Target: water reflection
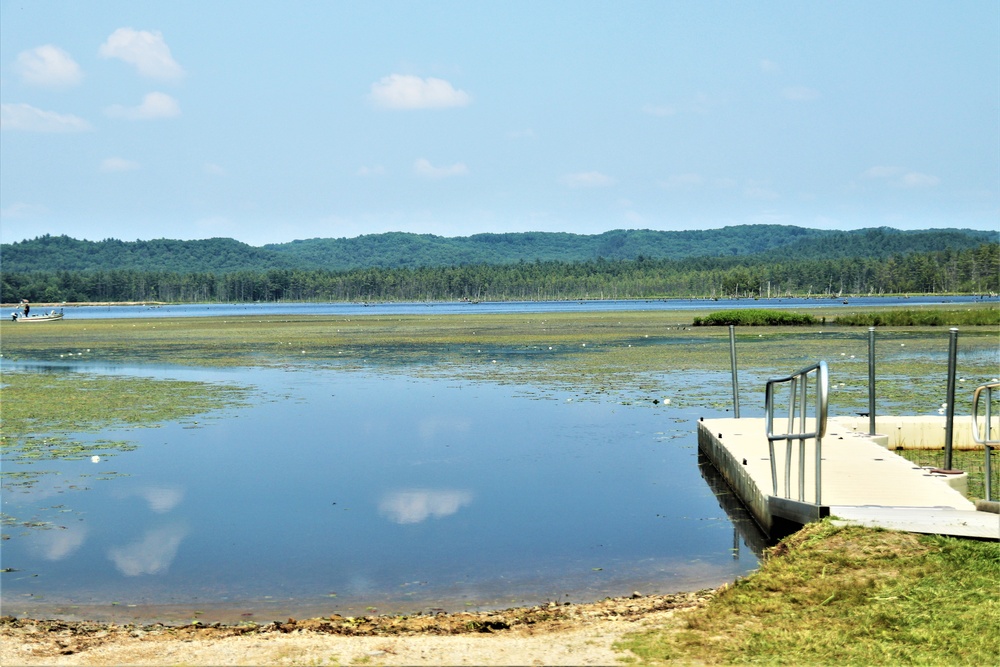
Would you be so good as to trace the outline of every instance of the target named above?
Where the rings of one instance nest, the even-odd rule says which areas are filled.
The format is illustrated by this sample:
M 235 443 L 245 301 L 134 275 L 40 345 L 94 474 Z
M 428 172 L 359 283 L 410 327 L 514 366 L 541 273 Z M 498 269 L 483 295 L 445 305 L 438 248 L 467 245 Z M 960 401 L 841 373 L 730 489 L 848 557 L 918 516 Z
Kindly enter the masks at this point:
M 62 560 L 74 554 L 83 544 L 87 536 L 88 530 L 85 526 L 75 525 L 69 525 L 58 529 L 43 530 L 32 534 L 30 542 L 30 550 L 34 555 L 48 561 L 57 561 Z
M 128 577 L 158 574 L 168 569 L 176 556 L 181 543 L 188 533 L 187 527 L 180 523 L 176 523 L 148 529 L 141 538 L 120 547 L 112 547 L 108 552 L 108 556 L 122 574 Z
M 464 506 L 472 502 L 473 495 L 470 491 L 448 490 L 409 490 L 388 493 L 379 503 L 379 512 L 394 522 L 400 524 L 420 523 L 431 517 L 440 518 L 454 514 Z
M 376 605 L 381 612 L 536 604 L 545 600 L 586 601 L 613 595 L 691 590 L 724 583 L 757 567 L 753 548 L 733 559 L 734 522 L 698 471 L 695 421 L 712 412 L 646 403 L 630 405 L 596 399 L 584 402 L 536 388 L 326 369 L 118 369 L 114 372 L 239 383 L 260 388 L 256 403 L 222 418 L 165 424 L 156 429 L 110 430 L 85 436 L 93 440 L 128 439 L 139 447 L 94 465 L 89 458 L 45 462 L 51 480 L 4 495 L 4 510 L 8 515 L 50 522 L 52 530 L 5 528 L 4 565 L 22 572 L 3 575 L 3 606 L 12 613 L 50 613 L 85 604 L 93 617 L 133 605 L 226 606 L 231 621 L 267 609 L 294 616 L 361 611 Z M 33 463 L 4 461 L 4 472 L 36 470 Z M 685 380 L 663 375 L 665 387 Z
M 124 498 L 133 497 L 138 497 L 146 501 L 151 511 L 161 514 L 169 512 L 173 509 L 183 500 L 184 494 L 183 490 L 177 487 L 171 487 L 152 486 L 123 491 L 120 496 Z

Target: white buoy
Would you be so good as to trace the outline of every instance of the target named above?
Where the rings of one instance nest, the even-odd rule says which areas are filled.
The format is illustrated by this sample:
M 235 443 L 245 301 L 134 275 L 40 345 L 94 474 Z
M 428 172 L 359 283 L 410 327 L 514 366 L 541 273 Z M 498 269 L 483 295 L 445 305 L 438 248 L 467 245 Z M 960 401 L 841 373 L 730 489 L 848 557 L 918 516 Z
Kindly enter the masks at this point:
M 99 463 L 100 461 L 100 456 L 96 455 L 95 455 L 91 457 L 92 464 L 93 463 Z

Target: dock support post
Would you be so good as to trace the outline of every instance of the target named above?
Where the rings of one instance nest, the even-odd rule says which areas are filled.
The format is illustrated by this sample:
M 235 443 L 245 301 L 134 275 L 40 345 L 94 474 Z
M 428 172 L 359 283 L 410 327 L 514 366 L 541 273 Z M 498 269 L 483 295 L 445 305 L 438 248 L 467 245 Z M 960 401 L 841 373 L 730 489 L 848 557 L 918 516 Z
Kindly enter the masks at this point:
M 948 360 L 947 395 L 945 433 L 945 455 L 943 469 L 952 470 L 953 430 L 955 410 L 954 404 L 955 400 L 955 386 L 958 328 L 953 327 L 949 329 L 950 334 Z
M 869 362 L 868 366 L 869 380 L 869 385 L 868 389 L 869 397 L 869 435 L 876 435 L 876 418 L 875 395 L 875 326 L 869 328 Z
M 734 415 L 736 419 L 740 418 L 738 377 L 735 341 L 735 329 L 734 325 L 729 325 L 730 353 L 731 360 Z

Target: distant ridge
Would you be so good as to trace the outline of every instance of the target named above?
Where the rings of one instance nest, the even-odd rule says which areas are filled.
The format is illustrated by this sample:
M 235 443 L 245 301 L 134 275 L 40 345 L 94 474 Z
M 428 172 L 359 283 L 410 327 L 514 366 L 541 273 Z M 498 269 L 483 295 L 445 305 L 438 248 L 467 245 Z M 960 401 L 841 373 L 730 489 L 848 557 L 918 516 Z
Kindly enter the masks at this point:
M 598 260 L 675 259 L 747 256 L 803 259 L 880 258 L 910 253 L 965 249 L 1000 241 L 999 233 L 967 229 L 936 229 L 904 231 L 884 227 L 847 231 L 820 230 L 781 225 L 739 225 L 717 229 L 682 231 L 616 230 L 590 236 L 560 232 L 487 233 L 463 237 L 452 237 L 396 232 L 366 235 L 353 238 L 316 238 L 256 247 L 228 238 L 185 241 L 164 239 L 131 241 L 108 239 L 98 242 L 48 235 L 0 246 L 0 272 L 89 271 L 123 269 L 185 273 L 228 273 L 245 270 L 292 269 L 343 271 L 353 269 L 439 267 L 484 264 L 496 265 L 541 261 L 581 262 Z

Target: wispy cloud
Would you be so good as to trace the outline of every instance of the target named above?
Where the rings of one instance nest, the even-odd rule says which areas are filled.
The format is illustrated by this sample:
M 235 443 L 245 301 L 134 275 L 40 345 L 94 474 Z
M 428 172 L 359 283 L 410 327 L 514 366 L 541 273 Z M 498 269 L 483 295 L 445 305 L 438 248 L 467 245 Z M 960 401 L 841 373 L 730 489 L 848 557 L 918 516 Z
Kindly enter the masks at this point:
M 92 127 L 88 122 L 81 118 L 70 114 L 60 114 L 55 112 L 42 110 L 27 104 L 0 104 L 0 129 L 4 130 L 55 133 L 90 131 Z
M 930 188 L 938 186 L 941 182 L 939 177 L 932 175 L 915 172 L 908 172 L 899 179 L 898 186 L 906 188 Z
M 588 172 L 581 172 L 564 175 L 560 181 L 565 185 L 572 188 L 588 188 L 607 187 L 615 184 L 615 179 L 600 172 L 594 171 Z
M 657 104 L 650 103 L 642 106 L 641 111 L 646 114 L 659 117 L 666 117 L 688 113 L 703 114 L 719 104 L 721 100 L 706 93 L 700 92 L 687 99 L 677 102 Z
M 10 206 L 0 209 L 0 219 L 8 219 L 12 220 L 21 219 L 25 219 L 48 213 L 48 209 L 43 206 L 21 202 L 13 202 Z
M 702 175 L 695 173 L 688 173 L 673 175 L 658 182 L 661 187 L 670 190 L 692 189 L 704 185 L 705 180 Z
M 877 165 L 868 169 L 861 175 L 866 179 L 883 181 L 892 186 L 907 189 L 933 188 L 940 185 L 941 179 L 936 176 L 908 170 L 893 166 Z
M 105 159 L 101 162 L 100 169 L 103 172 L 122 172 L 139 170 L 140 166 L 138 162 L 119 157 L 110 157 Z
M 372 177 L 384 175 L 386 172 L 385 168 L 381 165 L 376 165 L 372 166 L 362 166 L 356 172 L 358 176 L 367 177 Z
M 792 101 L 804 102 L 816 100 L 820 98 L 820 93 L 815 89 L 803 86 L 791 86 L 783 89 L 782 94 L 785 99 Z
M 411 75 L 392 74 L 371 85 L 370 99 L 376 107 L 391 109 L 424 109 L 458 107 L 464 107 L 471 103 L 471 96 L 464 91 L 455 89 L 449 81 L 433 77 L 423 78 Z
M 414 170 L 416 174 L 422 177 L 432 179 L 441 179 L 456 176 L 461 176 L 467 174 L 468 170 L 467 166 L 463 163 L 457 163 L 449 166 L 439 167 L 435 167 L 426 159 L 420 158 L 415 161 L 414 166 Z
M 135 107 L 127 107 L 120 105 L 113 105 L 105 110 L 106 115 L 113 118 L 122 118 L 130 120 L 146 120 L 168 118 L 179 116 L 181 112 L 177 101 L 171 96 L 161 92 L 154 92 L 146 94 L 141 104 Z
M 184 71 L 173 58 L 170 50 L 160 32 L 138 31 L 128 27 L 122 27 L 113 32 L 99 49 L 99 56 L 106 58 L 117 58 L 135 67 L 141 76 L 163 80 L 176 80 L 184 77 Z
M 82 69 L 67 52 L 53 45 L 43 45 L 30 50 L 24 51 L 18 54 L 14 68 L 25 83 L 36 86 L 55 88 L 73 86 L 79 84 L 83 77 Z

